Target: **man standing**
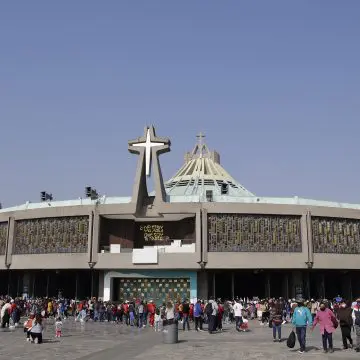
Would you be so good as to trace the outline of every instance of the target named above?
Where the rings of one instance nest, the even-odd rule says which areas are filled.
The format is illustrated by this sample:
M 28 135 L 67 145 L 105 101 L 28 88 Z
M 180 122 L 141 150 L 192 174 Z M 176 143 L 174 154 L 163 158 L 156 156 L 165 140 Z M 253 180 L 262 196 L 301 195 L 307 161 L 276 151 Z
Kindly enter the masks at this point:
M 338 310 L 338 317 L 340 324 L 341 334 L 342 332 L 343 347 L 344 349 L 348 349 L 348 347 L 352 348 L 353 346 L 353 341 L 351 335 L 351 331 L 353 324 L 352 313 L 351 304 L 346 304 L 348 303 L 344 300 L 343 299 Z M 348 346 L 348 342 L 349 340 L 349 344 Z
M 242 313 L 243 307 L 239 302 L 238 300 L 235 300 L 235 303 L 233 307 L 235 319 L 236 330 L 239 331 L 240 331 L 240 327 L 242 323 Z
M 216 319 L 218 312 L 218 306 L 214 299 L 214 297 L 210 297 L 210 299 L 206 307 L 206 312 L 208 319 L 208 332 L 211 334 L 216 331 L 217 324 L 216 323 Z
M 194 313 L 195 325 L 195 329 L 198 331 L 202 331 L 202 319 L 203 311 L 201 305 L 201 301 L 202 300 L 198 299 L 194 307 Z
M 185 331 L 186 324 L 187 326 L 188 331 L 190 330 L 189 319 L 190 308 L 189 304 L 188 299 L 185 299 L 182 305 L 183 319 L 183 330 Z
M 355 347 L 356 352 L 360 352 L 360 298 L 358 298 L 352 312 L 352 317 L 355 329 L 356 339 L 356 349 Z
M 306 342 L 306 332 L 307 326 L 311 326 L 312 324 L 312 317 L 310 311 L 307 307 L 304 306 L 304 302 L 302 299 L 298 299 L 297 302 L 297 306 L 298 307 L 294 308 L 294 311 L 292 319 L 292 324 L 295 326 L 296 330 L 297 337 L 300 345 L 299 353 L 303 354 L 305 352 Z

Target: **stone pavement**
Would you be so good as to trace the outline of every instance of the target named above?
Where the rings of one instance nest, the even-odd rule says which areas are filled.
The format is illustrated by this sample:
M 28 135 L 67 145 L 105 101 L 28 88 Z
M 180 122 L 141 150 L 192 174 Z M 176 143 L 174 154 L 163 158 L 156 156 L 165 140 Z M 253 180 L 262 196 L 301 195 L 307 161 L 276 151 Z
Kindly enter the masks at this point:
M 323 354 L 321 347 L 321 338 L 318 327 L 313 334 L 309 334 L 307 343 L 309 351 L 302 355 L 297 353 L 297 344 L 294 350 L 287 349 L 285 341 L 281 343 L 273 343 L 271 330 L 266 326 L 260 326 L 257 321 L 250 322 L 250 331 L 246 333 L 239 333 L 235 331 L 233 326 L 225 326 L 224 332 L 210 335 L 206 332 L 179 331 L 179 344 L 169 345 L 162 344 L 162 333 L 156 333 L 151 329 L 138 329 L 131 327 L 106 323 L 95 323 L 89 322 L 83 325 L 76 323 L 72 318 L 64 321 L 63 335 L 61 339 L 54 338 L 53 321 L 49 320 L 46 326 L 44 343 L 40 345 L 31 344 L 25 341 L 25 335 L 21 327 L 12 331 L 7 329 L 0 332 L 0 359 L 8 359 L 15 360 L 27 358 L 33 360 L 49 360 L 53 359 L 72 360 L 114 360 L 118 359 L 155 360 L 182 360 L 189 359 L 193 360 L 202 359 L 206 360 L 259 359 L 294 360 L 303 358 L 314 359 L 360 359 L 360 354 L 350 350 L 342 351 L 340 329 L 335 332 L 335 354 Z M 282 335 L 286 338 L 291 329 L 291 325 L 284 325 Z

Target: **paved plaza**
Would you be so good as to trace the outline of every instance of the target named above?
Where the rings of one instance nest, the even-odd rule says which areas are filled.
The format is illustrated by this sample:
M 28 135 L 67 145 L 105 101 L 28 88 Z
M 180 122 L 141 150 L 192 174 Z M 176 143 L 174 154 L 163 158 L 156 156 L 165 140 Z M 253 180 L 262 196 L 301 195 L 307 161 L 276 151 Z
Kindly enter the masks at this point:
M 251 331 L 247 333 L 237 333 L 233 327 L 226 326 L 224 332 L 211 335 L 206 332 L 179 331 L 179 344 L 167 345 L 162 344 L 162 333 L 156 333 L 151 329 L 142 329 L 106 323 L 95 323 L 89 322 L 84 325 L 74 322 L 73 318 L 64 321 L 63 337 L 59 339 L 55 338 L 51 319 L 47 322 L 43 344 L 39 345 L 29 343 L 25 341 L 25 335 L 21 328 L 11 331 L 7 329 L 0 332 L 0 359 L 9 359 L 14 360 L 28 358 L 32 360 L 49 360 L 53 359 L 74 360 L 104 360 L 127 359 L 150 360 L 183 360 L 187 359 L 196 360 L 200 359 L 213 360 L 249 359 L 298 359 L 302 358 L 317 359 L 355 359 L 360 358 L 360 354 L 350 350 L 341 351 L 340 329 L 336 331 L 335 340 L 335 354 L 323 354 L 321 347 L 321 338 L 317 327 L 308 337 L 308 352 L 302 355 L 297 353 L 297 345 L 293 351 L 286 347 L 286 341 L 279 343 L 273 343 L 271 331 L 267 326 L 260 326 L 257 321 L 251 323 Z M 283 330 L 283 336 L 287 337 L 291 329 L 291 325 L 284 325 Z

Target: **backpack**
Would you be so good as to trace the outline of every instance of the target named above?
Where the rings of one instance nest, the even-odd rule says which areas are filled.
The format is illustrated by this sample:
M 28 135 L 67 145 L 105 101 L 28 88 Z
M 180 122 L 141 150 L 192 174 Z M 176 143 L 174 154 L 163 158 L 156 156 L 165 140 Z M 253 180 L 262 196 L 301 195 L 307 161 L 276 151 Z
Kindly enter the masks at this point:
M 208 303 L 205 308 L 205 312 L 207 316 L 211 316 L 213 313 L 213 308 L 211 303 Z
M 355 321 L 355 325 L 360 326 L 360 310 L 356 309 L 354 309 Z

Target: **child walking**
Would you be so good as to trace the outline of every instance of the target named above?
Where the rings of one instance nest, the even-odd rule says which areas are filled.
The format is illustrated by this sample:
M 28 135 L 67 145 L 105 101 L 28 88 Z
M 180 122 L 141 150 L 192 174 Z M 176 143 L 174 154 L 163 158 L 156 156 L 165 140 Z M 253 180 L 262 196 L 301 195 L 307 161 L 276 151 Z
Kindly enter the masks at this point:
M 160 327 L 161 319 L 160 309 L 158 307 L 155 312 L 154 325 L 155 325 L 154 328 L 156 332 L 159 331 L 160 331 Z
M 62 333 L 62 327 L 63 323 L 62 322 L 61 317 L 58 317 L 55 322 L 55 337 L 61 337 Z

